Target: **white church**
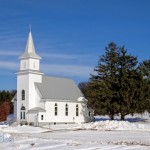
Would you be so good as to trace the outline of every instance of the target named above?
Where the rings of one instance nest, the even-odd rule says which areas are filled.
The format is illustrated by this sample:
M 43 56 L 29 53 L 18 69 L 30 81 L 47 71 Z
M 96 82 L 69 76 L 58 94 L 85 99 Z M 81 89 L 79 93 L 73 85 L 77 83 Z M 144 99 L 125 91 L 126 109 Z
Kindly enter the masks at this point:
M 35 50 L 31 32 L 30 30 L 27 42 L 26 48 L 23 54 L 19 57 L 20 61 L 20 69 L 17 74 L 17 93 L 13 99 L 14 107 L 14 114 L 18 122 L 22 123 L 26 123 L 35 125 L 35 126 L 44 124 L 73 123 L 82 123 L 91 121 L 93 118 L 93 114 L 92 110 L 88 109 L 87 104 L 87 99 L 85 99 L 82 93 L 73 80 L 66 78 L 53 77 L 49 76 L 45 76 L 40 70 L 40 63 L 41 57 L 37 54 Z

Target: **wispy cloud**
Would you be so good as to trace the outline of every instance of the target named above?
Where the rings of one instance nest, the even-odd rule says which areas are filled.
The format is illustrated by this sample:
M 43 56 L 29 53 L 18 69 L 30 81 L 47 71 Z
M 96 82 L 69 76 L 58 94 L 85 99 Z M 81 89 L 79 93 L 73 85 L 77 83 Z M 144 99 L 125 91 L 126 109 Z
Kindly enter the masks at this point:
M 87 60 L 95 58 L 95 54 L 68 54 L 54 53 L 40 53 L 40 56 L 42 56 L 42 58 L 46 59 L 46 58 L 61 59 L 79 59 L 77 60 L 81 59 L 79 60 L 87 59 Z M 7 50 L 1 50 L 0 48 L 0 56 L 14 56 L 19 57 L 21 55 L 22 51 L 17 51 L 11 50 L 13 51 Z
M 0 61 L 0 69 L 3 69 L 12 71 L 16 71 L 19 67 L 19 63 L 14 62 L 10 61 Z
M 40 70 L 44 73 L 50 75 L 56 76 L 71 77 L 85 77 L 85 78 L 89 77 L 90 74 L 93 73 L 93 67 L 89 66 L 78 65 L 58 64 L 49 64 L 51 65 L 45 64 L 41 64 Z M 19 69 L 19 61 L 18 63 L 11 61 L 0 61 L 0 69 L 2 70 L 6 70 L 11 72 L 12 71 L 18 71 Z
M 89 60 L 93 59 L 98 55 L 94 54 L 68 54 L 54 53 L 42 53 L 40 54 L 43 58 L 47 58 L 60 59 L 69 59 L 67 60 L 72 59 L 73 59 L 81 61 Z
M 74 55 L 65 54 L 51 53 L 47 54 L 49 53 L 43 53 L 40 55 L 44 58 L 52 58 L 65 59 L 73 59 L 77 57 Z
M 18 51 L 12 51 L 4 50 L 0 50 L 0 56 L 16 56 L 16 57 L 20 56 L 21 53 Z
M 64 65 L 58 64 L 50 65 L 44 64 L 41 66 L 41 70 L 46 73 L 52 75 L 63 76 L 76 77 L 74 76 L 81 77 L 89 77 L 90 73 L 94 72 L 93 71 L 93 68 L 88 66 L 82 66 L 68 65 Z

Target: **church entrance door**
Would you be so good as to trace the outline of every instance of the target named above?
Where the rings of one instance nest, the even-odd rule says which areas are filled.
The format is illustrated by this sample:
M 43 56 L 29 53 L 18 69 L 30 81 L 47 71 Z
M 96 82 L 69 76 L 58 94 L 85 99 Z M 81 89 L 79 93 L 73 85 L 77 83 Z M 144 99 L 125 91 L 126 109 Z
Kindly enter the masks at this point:
M 20 115 L 20 119 L 23 121 L 27 120 L 26 119 L 26 110 L 24 106 L 21 107 Z

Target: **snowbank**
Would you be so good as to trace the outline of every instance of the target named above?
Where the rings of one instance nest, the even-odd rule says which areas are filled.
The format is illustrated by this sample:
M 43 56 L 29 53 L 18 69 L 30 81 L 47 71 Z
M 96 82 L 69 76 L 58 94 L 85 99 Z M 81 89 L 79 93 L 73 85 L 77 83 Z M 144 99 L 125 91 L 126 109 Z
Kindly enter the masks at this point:
M 0 126 L 0 131 L 4 132 L 7 133 L 5 132 L 10 133 L 39 133 L 49 131 L 48 129 L 44 129 L 39 127 L 35 127 L 24 125 L 22 126 L 18 126 L 14 127 L 10 126 Z
M 115 120 L 113 121 L 109 120 L 105 120 L 103 121 L 99 121 L 82 124 L 78 125 L 77 124 L 69 125 L 71 124 L 65 125 L 67 124 L 61 125 L 56 125 L 50 126 L 50 129 L 46 128 L 35 127 L 31 126 L 24 125 L 22 126 L 18 126 L 14 127 L 14 126 L 1 125 L 0 128 L 0 132 L 9 133 L 37 133 L 50 131 L 67 130 L 90 130 L 107 131 L 114 130 L 131 131 L 150 131 L 150 123 L 141 123 L 137 122 L 133 123 L 126 121 L 119 121 Z
M 150 131 L 150 125 L 148 124 L 132 123 L 131 123 L 127 121 L 113 121 L 107 120 L 105 121 L 100 121 L 88 123 L 80 125 L 81 126 L 76 127 L 76 129 L 89 130 L 126 130 L 131 131 L 129 130 L 136 131 Z

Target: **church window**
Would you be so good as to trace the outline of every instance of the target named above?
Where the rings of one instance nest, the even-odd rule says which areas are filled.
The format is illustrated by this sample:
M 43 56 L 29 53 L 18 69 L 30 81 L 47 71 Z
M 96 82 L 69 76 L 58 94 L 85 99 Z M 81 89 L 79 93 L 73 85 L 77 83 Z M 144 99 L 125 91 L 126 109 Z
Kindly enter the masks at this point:
M 26 62 L 24 62 L 24 70 L 26 67 Z
M 42 114 L 41 116 L 41 120 L 44 120 L 44 116 Z
M 79 116 L 79 108 L 77 103 L 76 108 L 76 116 Z
M 23 112 L 23 119 L 25 119 L 25 112 Z
M 25 90 L 22 90 L 22 100 L 25 100 Z
M 65 107 L 65 115 L 68 116 L 68 104 L 66 104 Z
M 23 107 L 22 105 L 21 110 L 26 110 L 24 106 Z
M 91 115 L 90 110 L 89 112 L 89 118 Z
M 58 112 L 58 107 L 56 102 L 55 104 L 55 116 L 57 116 Z
M 22 112 L 20 112 L 20 119 L 22 119 Z

